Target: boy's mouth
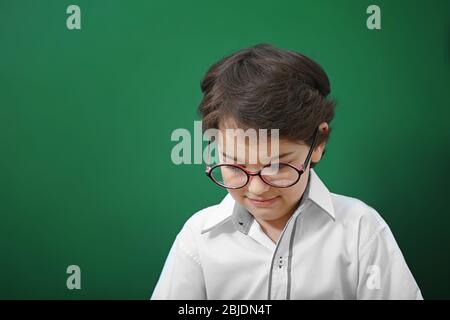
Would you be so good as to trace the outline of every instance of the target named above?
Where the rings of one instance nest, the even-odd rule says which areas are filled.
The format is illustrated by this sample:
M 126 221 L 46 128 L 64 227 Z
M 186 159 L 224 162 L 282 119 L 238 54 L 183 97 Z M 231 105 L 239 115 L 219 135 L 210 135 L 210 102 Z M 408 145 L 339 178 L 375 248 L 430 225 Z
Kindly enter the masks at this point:
M 273 204 L 278 200 L 279 196 L 275 196 L 277 197 L 270 198 L 264 199 L 266 198 L 253 198 L 247 197 L 247 198 L 254 206 L 261 207 L 265 207 L 269 206 Z

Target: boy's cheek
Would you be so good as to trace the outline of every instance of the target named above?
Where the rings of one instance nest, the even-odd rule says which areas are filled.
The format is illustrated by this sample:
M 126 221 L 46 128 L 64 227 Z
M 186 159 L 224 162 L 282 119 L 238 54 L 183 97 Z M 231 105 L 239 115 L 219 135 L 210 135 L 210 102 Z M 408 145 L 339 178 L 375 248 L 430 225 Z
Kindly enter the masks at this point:
M 245 192 L 242 191 L 243 187 L 242 189 L 228 189 L 228 191 L 234 199 L 236 201 L 242 204 L 243 199 L 245 196 Z

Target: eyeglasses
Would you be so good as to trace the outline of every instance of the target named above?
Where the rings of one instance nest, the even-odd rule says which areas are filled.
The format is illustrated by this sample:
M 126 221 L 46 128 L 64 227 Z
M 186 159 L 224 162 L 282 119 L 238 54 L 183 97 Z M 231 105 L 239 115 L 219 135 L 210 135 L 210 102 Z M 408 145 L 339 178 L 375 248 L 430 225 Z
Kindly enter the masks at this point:
M 259 176 L 263 182 L 273 187 L 280 188 L 286 188 L 295 185 L 299 180 L 301 176 L 306 170 L 316 143 L 318 132 L 318 128 L 316 128 L 311 146 L 307 156 L 305 162 L 298 167 L 291 164 L 282 162 L 274 163 L 270 163 L 266 165 L 258 171 L 250 171 L 241 165 L 220 163 L 213 166 L 206 166 L 205 173 L 213 182 L 222 187 L 229 189 L 240 189 L 247 185 L 250 179 L 250 176 Z

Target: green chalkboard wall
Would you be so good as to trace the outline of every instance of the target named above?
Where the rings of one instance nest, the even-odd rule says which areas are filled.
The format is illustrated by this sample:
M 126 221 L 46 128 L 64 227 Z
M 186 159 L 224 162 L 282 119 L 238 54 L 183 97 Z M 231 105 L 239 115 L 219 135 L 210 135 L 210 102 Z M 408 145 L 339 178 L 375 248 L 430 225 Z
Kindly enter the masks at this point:
M 2 0 L 0 4 L 0 299 L 149 299 L 170 247 L 184 221 L 200 208 L 217 203 L 226 194 L 205 178 L 202 165 L 174 165 L 171 160 L 171 133 L 177 128 L 193 129 L 197 106 L 201 98 L 199 83 L 208 66 L 222 57 L 241 48 L 262 42 L 302 52 L 320 63 L 332 81 L 332 96 L 339 101 L 326 156 L 315 169 L 332 192 L 359 198 L 377 209 L 389 224 L 420 287 L 425 298 L 450 298 L 450 212 L 448 202 L 450 175 L 450 53 L 450 0 L 375 1 L 381 10 L 381 30 L 369 30 L 366 25 L 368 7 L 373 1 L 326 0 L 190 1 L 96 1 L 80 0 L 24 1 Z M 81 267 L 82 290 L 67 290 L 68 265 L 77 265 Z M 75 3 L 81 10 L 81 29 L 68 30 L 66 7 Z

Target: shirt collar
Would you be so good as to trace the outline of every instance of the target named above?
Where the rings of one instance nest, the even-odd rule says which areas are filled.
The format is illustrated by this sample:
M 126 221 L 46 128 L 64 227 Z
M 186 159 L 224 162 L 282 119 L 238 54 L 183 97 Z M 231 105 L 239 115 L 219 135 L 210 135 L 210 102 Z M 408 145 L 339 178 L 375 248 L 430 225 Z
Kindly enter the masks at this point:
M 335 219 L 334 209 L 330 192 L 312 168 L 311 168 L 307 187 L 306 187 L 304 195 L 305 199 L 303 201 L 311 200 L 313 202 L 333 220 Z M 207 220 L 201 232 L 202 234 L 207 232 L 231 219 L 234 212 L 236 214 L 238 205 L 229 193 L 228 193 L 218 205 L 214 207 L 213 211 Z

